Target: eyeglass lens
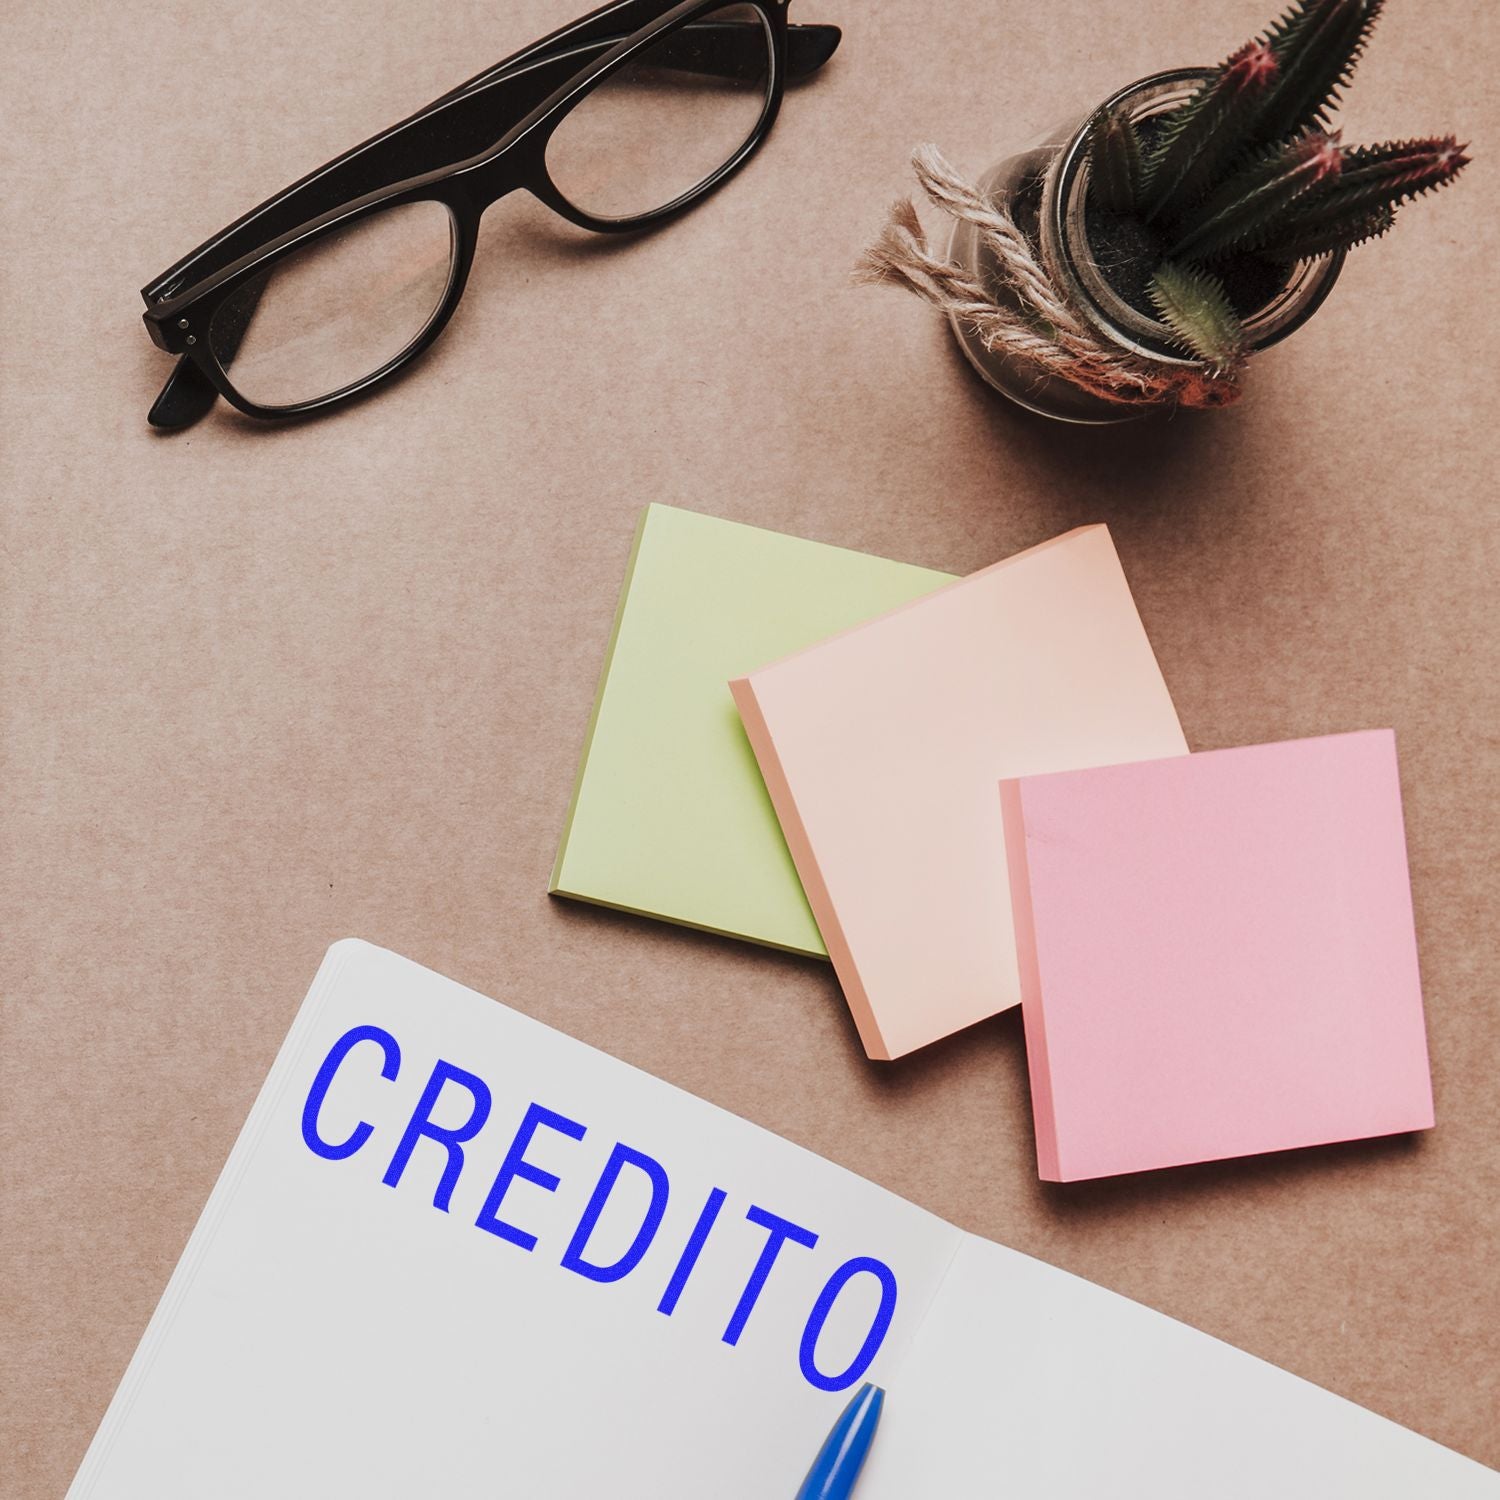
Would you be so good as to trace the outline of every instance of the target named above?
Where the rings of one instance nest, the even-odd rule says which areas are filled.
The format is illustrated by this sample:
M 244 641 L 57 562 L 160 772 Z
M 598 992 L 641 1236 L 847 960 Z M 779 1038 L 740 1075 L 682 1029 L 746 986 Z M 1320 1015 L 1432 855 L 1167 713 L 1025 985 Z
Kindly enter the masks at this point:
M 769 97 L 772 67 L 771 34 L 762 13 L 752 5 L 724 5 L 664 34 L 652 46 L 606 77 L 561 120 L 548 145 L 545 164 L 555 187 L 579 210 L 597 218 L 632 218 L 674 203 L 731 160 L 754 132 Z
M 451 278 L 456 242 L 451 214 L 441 203 L 422 200 L 389 208 L 350 223 L 277 260 L 267 274 L 253 279 L 218 307 L 209 328 L 210 348 L 238 391 L 248 400 L 268 408 L 291 406 L 343 390 L 390 364 L 419 337 L 441 305 Z

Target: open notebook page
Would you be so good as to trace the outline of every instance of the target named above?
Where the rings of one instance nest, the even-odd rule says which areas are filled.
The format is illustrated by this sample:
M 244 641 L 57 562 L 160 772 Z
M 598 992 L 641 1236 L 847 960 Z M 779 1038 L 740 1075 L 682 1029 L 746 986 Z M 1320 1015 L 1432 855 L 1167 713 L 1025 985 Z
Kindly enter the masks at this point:
M 359 942 L 331 948 L 74 1484 L 70 1500 L 266 1500 L 267 1496 L 551 1500 L 790 1496 L 849 1392 L 817 1388 L 808 1378 L 889 1381 L 962 1237 L 943 1221 L 789 1143 L 410 962 Z M 628 1148 L 586 1241 L 574 1241 L 619 1144 Z M 413 1113 L 454 1134 L 454 1149 L 428 1134 L 403 1147 Z M 896 1299 L 875 1348 L 865 1351 L 888 1297 L 888 1277 Z M 832 1279 L 851 1264 L 823 1317 L 813 1318 Z M 648 1244 L 636 1242 L 664 1199 Z
M 1498 1500 L 1500 1475 L 1312 1384 L 1121 1296 L 992 1242 L 969 1235 L 962 1246 L 885 1404 L 879 1437 L 859 1490 L 859 1500 L 903 1500 L 931 1496 L 1035 1500 L 1431 1500 Z
M 73 1485 L 70 1500 L 263 1500 L 264 1496 L 556 1500 L 787 1500 L 852 1387 L 869 1377 L 891 1392 L 859 1500 L 1015 1495 L 1060 1500 L 1265 1500 L 1498 1499 L 1500 1476 L 1120 1297 L 979 1239 L 766 1132 L 400 958 L 358 942 L 331 948 Z

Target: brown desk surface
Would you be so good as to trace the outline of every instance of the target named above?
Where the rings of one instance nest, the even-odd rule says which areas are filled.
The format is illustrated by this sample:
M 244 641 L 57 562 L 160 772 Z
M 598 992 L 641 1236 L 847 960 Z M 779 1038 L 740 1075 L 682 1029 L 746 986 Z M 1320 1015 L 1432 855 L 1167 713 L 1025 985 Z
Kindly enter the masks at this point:
M 166 366 L 138 324 L 137 286 L 262 196 L 574 13 L 565 0 L 292 3 L 53 6 L 21 0 L 4 8 L 3 477 L 0 1199 L 6 1495 L 55 1498 L 67 1485 L 327 943 L 358 934 L 406 954 L 796 1140 L 960 1223 L 1142 1300 L 1497 1466 L 1496 1330 L 1500 1324 L 1500 1041 L 1495 985 L 1497 693 L 1494 500 L 1500 19 L 1465 0 L 1391 3 L 1345 115 L 1352 139 L 1453 128 L 1478 140 L 1479 161 L 1455 190 L 1411 210 L 1393 238 L 1357 252 L 1326 309 L 1254 371 L 1252 394 L 1234 411 L 1146 428 L 1091 432 L 1038 425 L 985 393 L 931 313 L 893 292 L 850 287 L 847 270 L 906 181 L 908 148 L 928 138 L 969 169 L 1139 74 L 1219 57 L 1268 18 L 1269 0 L 1014 0 L 1006 5 L 797 0 L 801 18 L 844 22 L 846 43 L 823 79 L 791 97 L 768 149 L 724 192 L 664 234 L 601 248 L 512 200 L 494 212 L 461 315 L 421 371 L 384 397 L 329 421 L 264 432 L 225 413 L 164 441 L 143 422 Z M 1387 724 L 1399 735 L 1439 1124 L 1431 1134 L 1060 1189 L 1036 1181 L 1019 1022 L 1013 1013 L 894 1066 L 868 1064 L 826 967 L 546 898 L 546 885 L 636 514 L 654 499 L 963 573 L 1081 522 L 1109 522 L 1195 749 Z

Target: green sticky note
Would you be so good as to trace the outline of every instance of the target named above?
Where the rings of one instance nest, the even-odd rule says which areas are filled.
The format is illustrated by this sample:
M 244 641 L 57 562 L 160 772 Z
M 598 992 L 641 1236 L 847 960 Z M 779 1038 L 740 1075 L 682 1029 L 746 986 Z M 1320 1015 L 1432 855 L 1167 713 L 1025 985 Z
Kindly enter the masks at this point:
M 950 575 L 653 503 L 639 523 L 550 889 L 552 893 L 811 955 L 827 956 L 728 687 L 728 681 L 952 582 Z

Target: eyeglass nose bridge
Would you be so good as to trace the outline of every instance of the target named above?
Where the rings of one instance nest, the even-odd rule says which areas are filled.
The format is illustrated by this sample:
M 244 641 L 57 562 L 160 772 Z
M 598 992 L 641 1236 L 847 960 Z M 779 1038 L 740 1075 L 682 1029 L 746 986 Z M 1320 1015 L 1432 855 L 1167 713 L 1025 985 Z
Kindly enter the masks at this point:
M 494 156 L 483 159 L 457 172 L 445 185 L 451 194 L 450 205 L 458 216 L 475 223 L 491 207 L 517 190 L 533 186 L 546 175 L 544 163 L 545 141 L 525 138 Z

